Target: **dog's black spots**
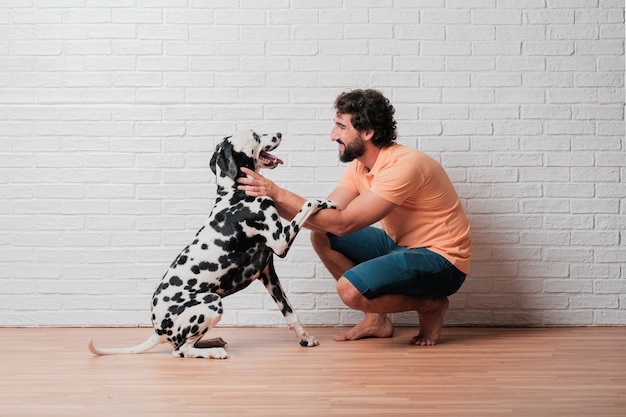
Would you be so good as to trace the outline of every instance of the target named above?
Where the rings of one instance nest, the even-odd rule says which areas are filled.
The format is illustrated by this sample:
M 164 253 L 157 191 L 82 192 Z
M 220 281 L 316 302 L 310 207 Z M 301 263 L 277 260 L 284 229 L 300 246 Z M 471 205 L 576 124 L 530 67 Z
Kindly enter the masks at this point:
M 160 325 L 160 328 L 163 330 L 167 330 L 172 328 L 174 324 L 172 320 L 168 318 L 164 318 L 166 319 L 163 319 Z
M 290 313 L 294 312 L 293 311 L 285 301 L 284 295 L 280 288 L 278 286 L 274 286 L 272 290 L 272 296 L 275 301 L 279 306 L 283 315 Z
M 273 201 L 274 200 L 267 199 L 263 199 L 263 201 L 261 201 L 261 205 L 260 209 L 264 212 L 268 212 L 267 211 L 270 207 L 274 207 L 275 205 Z
M 222 275 L 220 284 L 218 288 L 214 291 L 218 294 L 223 297 L 229 295 L 233 293 L 241 290 L 245 288 L 253 282 L 251 278 L 245 279 L 244 277 L 242 268 L 234 268 L 230 269 Z
M 249 207 L 240 203 L 236 206 L 230 208 L 227 213 L 224 213 L 224 219 L 230 224 L 223 224 L 223 231 L 228 232 L 224 234 L 227 236 L 233 235 L 236 230 L 241 230 L 242 223 L 244 223 L 255 230 L 266 230 L 267 228 L 265 210 L 263 209 L 253 212 Z M 230 231 L 227 227 L 231 228 Z
M 220 256 L 218 260 L 220 268 L 220 269 L 224 270 L 228 268 L 232 263 L 232 261 L 230 257 L 226 255 L 222 255 L 224 256 Z
M 181 286 L 183 285 L 183 281 L 177 276 L 172 276 L 169 281 L 170 284 L 174 286 Z
M 306 347 L 308 346 L 308 344 L 307 340 L 303 340 L 305 339 L 301 340 L 299 341 L 301 342 L 299 342 L 301 346 Z
M 213 293 L 209 293 L 211 294 L 206 294 L 202 299 L 205 304 L 211 304 L 217 301 L 220 297 L 217 295 Z
M 216 284 L 214 283 L 201 282 L 198 288 L 198 293 L 202 293 L 203 294 L 209 292 L 215 292 L 214 289 L 216 288 Z
M 157 297 L 161 292 L 165 290 L 169 287 L 169 283 L 165 282 L 161 282 L 155 291 L 153 295 L 153 297 Z
M 201 246 L 202 251 L 203 250 L 207 250 L 208 249 L 208 245 L 205 243 L 204 242 Z
M 263 212 L 259 212 L 254 215 L 246 216 L 241 216 L 241 219 L 244 220 L 246 225 L 252 229 L 260 231 L 267 230 L 268 226 L 266 222 L 266 218 Z
M 184 265 L 187 261 L 188 257 L 184 255 L 180 255 L 182 256 L 179 256 L 176 263 L 179 265 Z
M 207 262 L 203 261 L 198 264 L 198 266 L 200 269 L 201 270 L 211 270 L 215 271 L 217 268 L 215 264 L 210 262 Z
M 240 266 L 244 266 L 250 264 L 252 260 L 251 255 L 247 252 L 242 252 L 240 253 L 233 253 L 230 258 L 226 257 L 221 257 L 220 260 L 223 266 L 227 267 L 231 265 Z
M 205 316 L 202 314 L 198 317 L 197 322 L 199 324 L 200 324 L 204 323 L 205 319 Z
M 194 291 L 194 287 L 197 285 L 198 281 L 196 278 L 188 280 L 186 285 L 184 288 L 185 290 L 189 292 L 193 292 Z
M 200 304 L 200 301 L 194 300 L 196 299 L 192 299 L 185 302 L 184 303 L 171 305 L 168 309 L 168 310 L 171 314 L 179 316 L 180 315 L 187 309 L 195 306 Z
M 291 228 L 290 226 L 286 226 L 284 229 L 280 230 L 276 230 L 276 231 L 273 235 L 274 238 L 277 239 L 280 237 L 281 233 L 282 232 L 287 240 L 291 239 Z
M 248 280 L 252 278 L 256 273 L 256 269 L 254 268 L 245 268 L 242 275 L 244 279 Z
M 203 271 L 209 271 L 214 272 L 220 267 L 216 264 L 211 262 L 207 262 L 203 261 L 198 264 L 191 267 L 191 271 L 196 275 L 200 274 Z

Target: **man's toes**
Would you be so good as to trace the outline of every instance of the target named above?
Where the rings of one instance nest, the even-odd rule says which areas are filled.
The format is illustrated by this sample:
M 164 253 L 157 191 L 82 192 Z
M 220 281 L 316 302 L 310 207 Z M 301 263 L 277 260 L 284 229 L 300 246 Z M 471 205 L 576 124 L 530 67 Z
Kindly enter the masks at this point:
M 413 337 L 410 342 L 411 345 L 422 346 L 434 346 L 437 342 L 429 337 L 427 337 L 420 335 L 417 336 Z

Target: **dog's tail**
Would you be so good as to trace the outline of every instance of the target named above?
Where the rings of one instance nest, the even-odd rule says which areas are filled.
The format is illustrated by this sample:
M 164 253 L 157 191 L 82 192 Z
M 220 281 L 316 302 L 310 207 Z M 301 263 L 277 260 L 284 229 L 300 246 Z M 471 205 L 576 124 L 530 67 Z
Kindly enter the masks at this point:
M 97 355 L 124 354 L 131 354 L 142 353 L 147 351 L 151 349 L 164 342 L 161 336 L 160 336 L 155 333 L 153 333 L 151 337 L 144 342 L 138 345 L 130 347 L 124 348 L 105 348 L 103 349 L 94 347 L 93 338 L 90 338 L 88 346 L 90 351 L 94 354 Z

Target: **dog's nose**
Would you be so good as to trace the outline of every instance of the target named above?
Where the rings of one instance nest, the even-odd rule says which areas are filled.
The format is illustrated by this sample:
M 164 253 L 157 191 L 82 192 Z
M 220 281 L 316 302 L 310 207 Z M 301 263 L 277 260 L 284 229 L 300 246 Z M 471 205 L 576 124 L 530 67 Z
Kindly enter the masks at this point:
M 282 134 L 280 132 L 276 134 L 277 138 L 280 139 L 282 138 Z

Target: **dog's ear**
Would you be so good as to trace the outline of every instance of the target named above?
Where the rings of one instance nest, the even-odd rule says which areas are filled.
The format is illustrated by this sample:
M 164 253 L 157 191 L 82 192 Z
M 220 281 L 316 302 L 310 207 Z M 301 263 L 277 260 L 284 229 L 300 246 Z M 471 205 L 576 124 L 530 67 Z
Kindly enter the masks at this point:
M 219 153 L 221 149 L 222 144 L 221 143 L 216 146 L 216 147 L 211 158 L 210 163 L 210 168 L 212 172 L 216 175 L 217 174 L 216 169 L 217 158 Z
M 226 137 L 216 148 L 210 162 L 210 167 L 214 174 L 217 174 L 216 167 L 220 168 L 221 173 L 231 178 L 235 178 L 238 173 L 238 168 L 233 156 L 233 145 L 228 141 L 229 137 Z

